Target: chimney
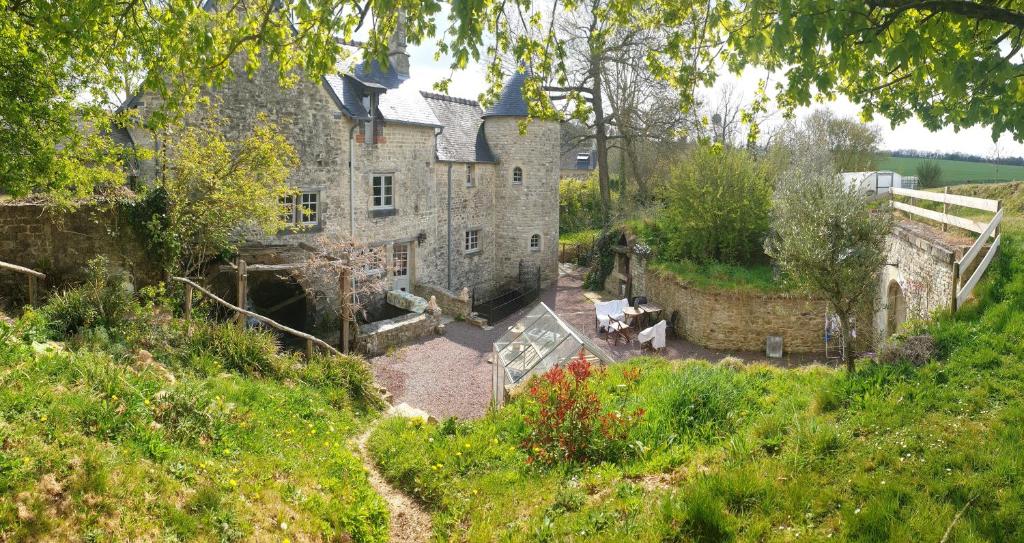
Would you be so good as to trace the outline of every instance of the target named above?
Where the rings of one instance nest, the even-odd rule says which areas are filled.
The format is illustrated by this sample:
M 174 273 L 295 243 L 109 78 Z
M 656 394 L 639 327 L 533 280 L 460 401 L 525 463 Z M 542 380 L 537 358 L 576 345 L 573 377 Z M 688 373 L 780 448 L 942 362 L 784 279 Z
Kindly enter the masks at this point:
M 391 68 L 399 75 L 406 78 L 410 76 L 410 67 L 409 56 L 406 49 L 407 43 L 406 18 L 404 11 L 399 11 L 397 19 L 396 28 L 389 40 L 388 61 Z

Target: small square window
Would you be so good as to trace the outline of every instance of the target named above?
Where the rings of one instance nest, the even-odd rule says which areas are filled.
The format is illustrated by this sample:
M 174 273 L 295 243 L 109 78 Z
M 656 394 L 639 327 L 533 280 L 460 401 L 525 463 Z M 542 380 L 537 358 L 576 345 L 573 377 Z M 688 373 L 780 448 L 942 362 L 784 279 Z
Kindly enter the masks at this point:
M 539 234 L 533 234 L 530 238 L 529 246 L 531 250 L 535 251 L 540 250 L 541 244 L 541 238 Z
M 479 237 L 480 229 L 474 229 L 472 230 L 467 230 L 465 234 L 465 252 L 469 253 L 479 251 Z
M 466 187 L 473 187 L 476 185 L 475 180 L 475 168 L 473 164 L 467 164 L 466 169 Z
M 392 175 L 374 175 L 372 179 L 372 208 L 377 209 L 390 209 L 394 208 L 394 194 L 393 179 Z
M 512 183 L 516 185 L 521 185 L 523 182 L 523 171 L 521 167 L 516 166 L 513 170 L 512 175 Z

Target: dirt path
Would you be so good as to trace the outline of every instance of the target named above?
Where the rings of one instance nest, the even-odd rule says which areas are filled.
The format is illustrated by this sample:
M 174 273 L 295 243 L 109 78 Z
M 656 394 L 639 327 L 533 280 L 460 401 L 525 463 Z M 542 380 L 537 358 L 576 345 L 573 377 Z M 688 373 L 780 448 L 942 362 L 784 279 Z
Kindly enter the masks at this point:
M 390 519 L 389 538 L 392 543 L 406 543 L 425 542 L 429 541 L 432 531 L 431 517 L 416 501 L 388 483 L 379 471 L 369 453 L 367 443 L 370 435 L 377 424 L 375 420 L 364 433 L 355 438 L 355 443 L 362 462 L 368 471 L 369 483 L 374 489 L 386 502 L 390 513 Z

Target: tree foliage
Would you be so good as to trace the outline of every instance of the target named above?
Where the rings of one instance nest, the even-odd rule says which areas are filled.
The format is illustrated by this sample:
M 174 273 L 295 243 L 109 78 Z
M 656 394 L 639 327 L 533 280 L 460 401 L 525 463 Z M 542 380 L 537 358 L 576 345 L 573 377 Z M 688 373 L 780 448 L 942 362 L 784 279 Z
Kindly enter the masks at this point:
M 747 264 L 763 258 L 762 247 L 769 228 L 773 181 L 766 164 L 757 162 L 744 150 L 725 148 L 720 145 L 699 146 L 672 170 L 668 184 L 665 205 L 655 222 L 651 242 L 660 260 L 674 262 L 685 260 L 737 264 Z
M 274 234 L 290 225 L 283 217 L 281 198 L 295 194 L 285 181 L 298 160 L 295 152 L 273 124 L 261 118 L 249 134 L 237 140 L 228 139 L 223 132 L 223 119 L 210 114 L 203 122 L 168 131 L 163 139 L 168 142 L 163 160 L 167 167 L 152 190 L 161 191 L 165 209 L 151 217 L 147 224 L 150 236 L 157 239 L 168 252 L 166 265 L 174 271 L 191 276 L 213 257 L 234 251 L 242 237 Z
M 852 188 L 845 187 L 835 173 L 821 167 L 827 160 L 815 159 L 815 151 L 808 149 L 799 163 L 781 176 L 773 211 L 772 236 L 765 242 L 765 251 L 791 279 L 827 300 L 840 321 L 843 329 L 844 359 L 850 371 L 854 368 L 851 348 L 852 316 L 875 299 L 879 274 L 886 260 L 886 236 L 890 233 L 891 215 L 888 210 L 872 212 L 865 197 Z

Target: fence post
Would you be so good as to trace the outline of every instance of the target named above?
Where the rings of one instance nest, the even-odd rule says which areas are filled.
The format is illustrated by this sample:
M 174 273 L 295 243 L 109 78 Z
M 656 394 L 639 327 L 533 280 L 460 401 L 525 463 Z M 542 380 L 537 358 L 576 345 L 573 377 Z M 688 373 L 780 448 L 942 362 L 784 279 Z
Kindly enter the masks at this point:
M 245 309 L 247 293 L 247 266 L 244 259 L 239 258 L 237 266 L 237 304 L 239 308 Z M 245 315 L 239 311 L 236 317 L 236 321 L 240 327 L 245 328 Z
M 349 353 L 351 312 L 351 279 L 349 267 L 343 267 L 340 273 L 339 281 L 340 301 L 341 331 L 340 329 L 341 351 L 344 355 Z
M 309 361 L 313 357 L 314 345 L 313 340 L 307 338 L 306 343 L 306 360 Z
M 187 326 L 186 331 L 187 336 L 191 335 L 192 324 L 191 320 L 192 316 L 192 309 L 193 287 L 189 284 L 185 283 L 184 316 Z
M 942 212 L 945 217 L 947 214 L 947 204 L 944 198 L 942 209 Z M 948 226 L 946 222 L 943 222 L 941 226 L 943 232 L 948 230 Z M 944 195 L 948 197 L 948 187 L 944 187 Z
M 951 306 L 953 313 L 956 313 L 958 309 L 958 292 L 960 288 L 960 262 L 954 262 L 953 267 L 952 301 Z
M 34 307 L 36 304 L 37 292 L 36 294 L 37 286 L 37 278 L 32 275 L 28 275 L 28 293 L 29 305 Z

